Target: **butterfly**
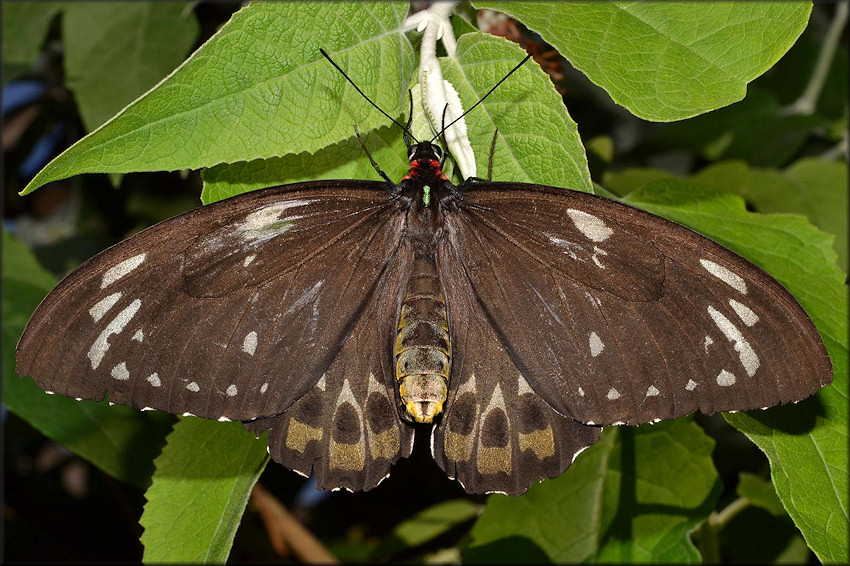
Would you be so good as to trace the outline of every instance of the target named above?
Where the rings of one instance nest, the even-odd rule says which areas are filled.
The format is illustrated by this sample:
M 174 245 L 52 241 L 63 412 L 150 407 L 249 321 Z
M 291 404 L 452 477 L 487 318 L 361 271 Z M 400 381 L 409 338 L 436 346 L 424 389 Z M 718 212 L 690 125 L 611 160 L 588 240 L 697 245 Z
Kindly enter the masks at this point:
M 46 297 L 29 321 L 17 348 L 17 373 L 30 376 L 47 392 L 227 421 L 238 420 L 256 434 L 269 430 L 269 452 L 274 460 L 303 475 L 315 473 L 319 489 L 369 490 L 388 477 L 392 464 L 412 453 L 415 427 L 431 425 L 431 452 L 436 463 L 470 493 L 523 494 L 532 483 L 561 474 L 581 451 L 598 440 L 603 425 L 635 425 L 699 412 L 742 411 L 802 400 L 831 381 L 832 366 L 817 330 L 792 295 L 758 267 L 703 236 L 661 217 L 591 194 L 538 185 L 470 179 L 455 187 L 442 171 L 444 154 L 432 141 L 409 145 L 410 172 L 399 182 L 337 180 L 297 183 L 243 194 L 166 220 L 100 253 L 75 270 Z

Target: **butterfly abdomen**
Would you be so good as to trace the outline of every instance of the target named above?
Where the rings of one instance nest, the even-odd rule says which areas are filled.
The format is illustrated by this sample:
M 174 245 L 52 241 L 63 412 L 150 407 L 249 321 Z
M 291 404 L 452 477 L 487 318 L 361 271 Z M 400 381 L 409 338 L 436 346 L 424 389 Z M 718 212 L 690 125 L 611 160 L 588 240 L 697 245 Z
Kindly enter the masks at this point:
M 443 291 L 433 258 L 423 254 L 415 256 L 411 277 L 408 283 L 401 309 L 395 346 L 396 374 L 402 406 L 402 416 L 411 421 L 429 423 L 442 411 L 447 395 L 451 353 L 446 311 Z

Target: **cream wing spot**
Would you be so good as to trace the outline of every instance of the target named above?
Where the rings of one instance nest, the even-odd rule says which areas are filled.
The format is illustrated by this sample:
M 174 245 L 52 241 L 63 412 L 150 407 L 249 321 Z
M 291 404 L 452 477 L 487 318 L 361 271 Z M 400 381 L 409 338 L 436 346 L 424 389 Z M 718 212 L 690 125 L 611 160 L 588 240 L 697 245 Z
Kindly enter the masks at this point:
M 582 387 L 579 387 L 578 390 L 578 394 L 583 397 L 585 394 L 585 393 Z
M 591 332 L 589 336 L 589 346 L 592 357 L 598 356 L 604 349 L 605 345 L 596 333 L 597 332 Z
M 193 392 L 198 392 L 200 389 L 199 385 L 195 382 L 193 381 L 186 385 L 186 389 Z
M 160 387 L 161 385 L 161 381 L 158 375 L 159 374 L 155 372 L 148 376 L 147 381 L 154 387 Z
M 121 362 L 112 368 L 111 372 L 111 376 L 115 379 L 120 381 L 124 381 L 130 378 L 129 372 L 125 362 Z
M 650 385 L 646 392 L 646 397 L 649 397 L 658 396 L 660 392 L 659 391 L 654 385 Z
M 606 240 L 613 234 L 613 230 L 605 224 L 603 220 L 586 212 L 574 209 L 568 209 L 567 212 L 576 228 L 588 239 L 595 242 L 601 242 Z
M 103 276 L 101 283 L 101 289 L 103 289 L 127 275 L 139 267 L 146 260 L 146 253 L 142 253 L 120 262 L 106 271 Z
M 737 274 L 725 267 L 706 259 L 699 259 L 701 264 L 709 273 L 730 286 L 734 289 L 743 294 L 747 294 L 747 288 L 745 280 Z
M 714 341 L 710 336 L 706 335 L 705 337 L 704 344 L 704 349 L 706 353 L 708 353 L 708 349 L 714 342 Z
M 718 374 L 716 380 L 717 384 L 724 387 L 732 385 L 736 383 L 736 378 L 734 374 L 724 369 Z
M 724 315 L 709 305 L 708 310 L 709 314 L 719 329 L 733 345 L 734 349 L 738 354 L 740 361 L 746 372 L 749 376 L 753 376 L 760 366 L 760 360 L 752 348 L 735 325 Z
M 751 327 L 760 321 L 759 317 L 747 306 L 733 299 L 729 299 L 729 304 L 741 320 L 746 326 Z
M 258 342 L 258 337 L 256 331 L 252 331 L 247 334 L 243 340 L 242 351 L 246 353 L 252 357 L 255 353 Z
M 98 322 L 120 299 L 124 293 L 118 292 L 106 296 L 89 309 L 89 313 L 94 322 Z
M 269 384 L 266 382 L 265 384 L 264 382 L 260 388 L 260 393 L 263 394 L 267 392 Z
M 141 342 L 144 340 L 144 335 L 143 331 L 140 329 L 133 334 L 132 340 L 136 341 Z
M 141 300 L 136 299 L 116 316 L 101 333 L 89 349 L 88 356 L 91 362 L 92 369 L 97 369 L 110 346 L 108 339 L 113 334 L 120 334 L 135 315 L 141 306 Z
M 685 386 L 685 390 L 692 391 L 696 388 L 697 384 L 694 380 L 691 379 L 690 378 Z
M 610 388 L 606 396 L 608 400 L 612 400 L 612 401 L 620 398 L 620 393 L 614 388 Z
M 226 394 L 231 397 L 233 397 L 237 395 L 238 391 L 237 386 L 234 384 L 230 384 L 226 390 Z
M 243 262 L 243 267 L 247 267 L 248 266 L 256 259 L 256 255 L 255 254 L 251 254 L 251 255 L 246 256 Z

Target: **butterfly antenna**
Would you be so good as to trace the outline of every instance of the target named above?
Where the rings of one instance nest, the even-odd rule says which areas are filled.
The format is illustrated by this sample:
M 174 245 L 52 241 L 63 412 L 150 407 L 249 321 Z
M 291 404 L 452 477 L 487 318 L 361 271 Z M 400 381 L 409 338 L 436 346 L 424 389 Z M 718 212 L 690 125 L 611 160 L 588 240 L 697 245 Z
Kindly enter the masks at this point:
M 458 117 L 447 125 L 442 128 L 444 129 L 430 140 L 432 142 L 443 134 L 444 131 L 469 113 L 480 104 L 498 87 L 509 77 L 533 56 L 529 53 L 525 58 L 510 71 L 471 107 Z
M 371 164 L 378 174 L 391 185 L 394 187 L 395 185 L 390 179 L 386 173 L 382 171 L 372 156 L 362 138 L 359 131 L 355 124 L 354 128 L 356 136 Z
M 343 76 L 357 91 L 361 96 L 386 117 L 405 131 L 414 141 L 418 143 L 418 140 L 410 133 L 408 129 L 387 113 L 371 100 L 354 82 L 330 57 L 321 47 L 319 51 Z

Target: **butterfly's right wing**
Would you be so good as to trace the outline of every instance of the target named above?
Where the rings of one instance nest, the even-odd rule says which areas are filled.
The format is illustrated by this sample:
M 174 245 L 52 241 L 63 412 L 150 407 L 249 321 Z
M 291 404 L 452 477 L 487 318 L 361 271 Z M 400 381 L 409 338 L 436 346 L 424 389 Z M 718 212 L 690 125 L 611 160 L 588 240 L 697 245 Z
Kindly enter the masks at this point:
M 95 256 L 61 282 L 40 305 L 26 328 L 17 348 L 18 374 L 32 376 L 43 389 L 72 397 L 101 400 L 108 394 L 111 402 L 220 419 L 247 420 L 280 414 L 313 387 L 334 359 L 362 312 L 403 237 L 405 217 L 402 204 L 388 196 L 385 183 L 322 181 L 279 187 L 241 195 L 164 221 Z
M 514 495 L 522 495 L 533 483 L 561 475 L 581 451 L 599 439 L 602 428 L 582 424 L 559 414 L 532 388 L 523 372 L 510 357 L 476 297 L 455 249 L 445 239 L 440 246 L 438 258 L 446 301 L 453 351 L 449 393 L 445 413 L 433 431 L 432 456 L 449 477 L 458 480 L 469 494 L 498 492 Z

